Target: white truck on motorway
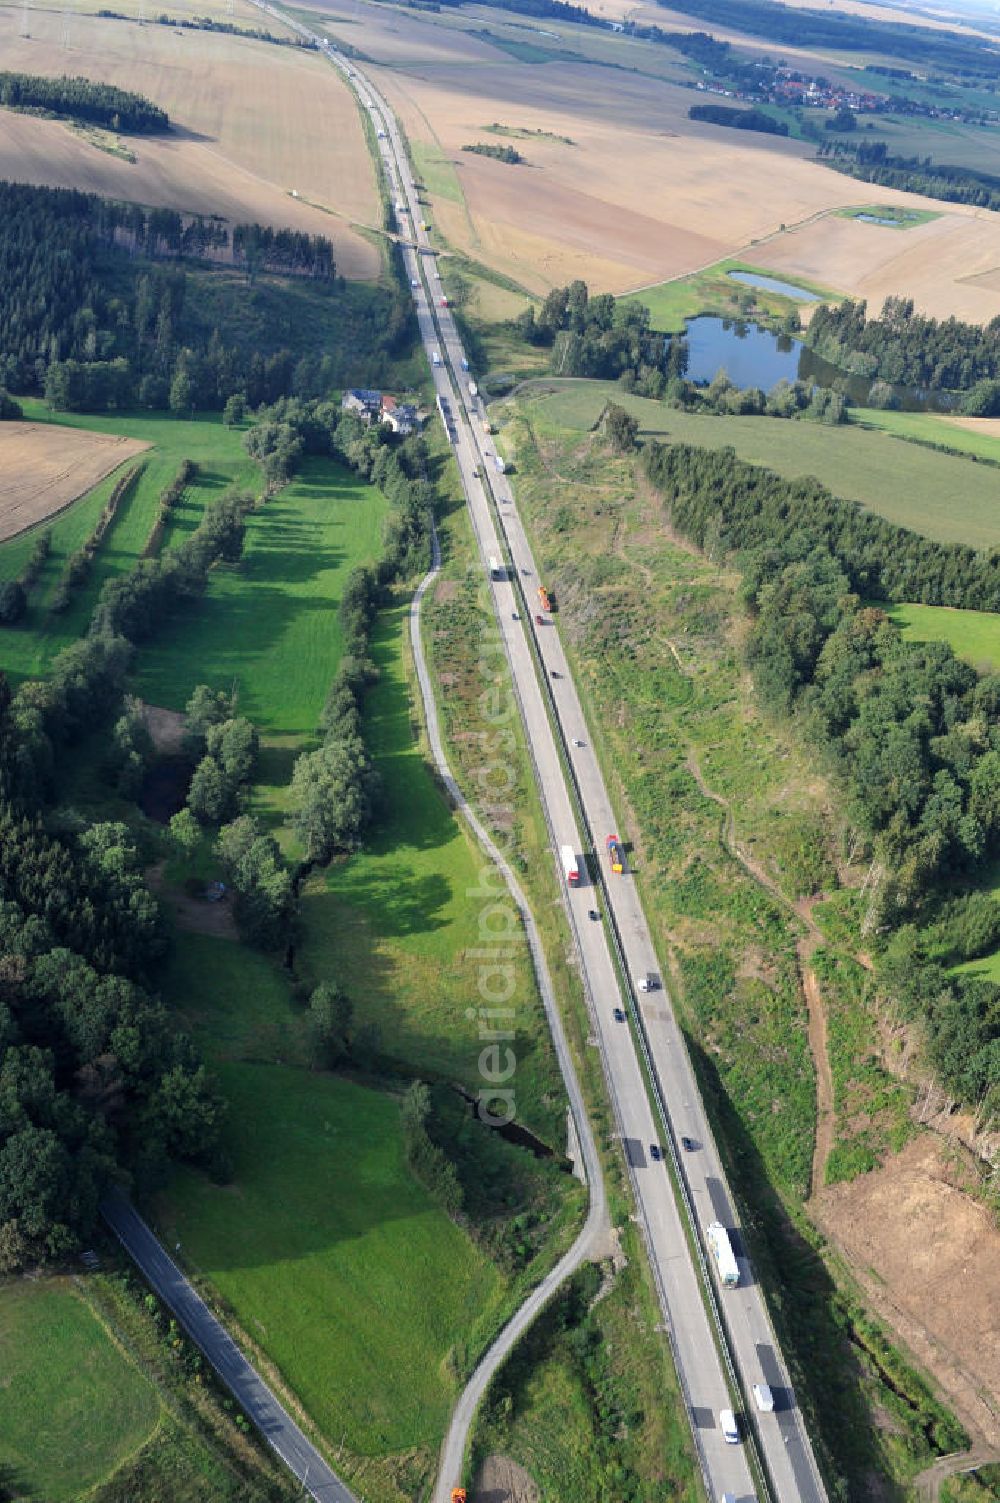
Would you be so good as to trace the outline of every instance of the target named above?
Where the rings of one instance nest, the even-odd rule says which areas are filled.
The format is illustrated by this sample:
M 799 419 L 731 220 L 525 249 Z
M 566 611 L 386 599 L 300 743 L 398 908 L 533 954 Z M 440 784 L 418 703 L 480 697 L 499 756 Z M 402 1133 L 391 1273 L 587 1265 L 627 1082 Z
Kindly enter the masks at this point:
M 439 351 L 435 349 L 432 353 L 432 365 L 439 368 L 442 364 L 442 359 Z
M 491 555 L 489 559 L 489 571 L 491 579 L 496 580 L 501 580 L 505 577 L 505 573 L 503 565 L 496 557 Z
M 502 474 L 506 472 L 506 464 L 503 456 L 498 454 L 495 458 L 495 462 L 497 471 Z
M 579 885 L 579 870 L 576 855 L 572 847 L 565 845 L 560 848 L 560 857 L 564 876 L 568 884 L 574 886 Z
M 476 382 L 471 380 L 468 384 L 469 395 L 475 399 L 478 395 L 478 387 Z
M 713 1222 L 706 1230 L 707 1239 L 715 1258 L 722 1284 L 727 1288 L 737 1287 L 740 1278 L 738 1265 L 727 1230 L 718 1222 Z

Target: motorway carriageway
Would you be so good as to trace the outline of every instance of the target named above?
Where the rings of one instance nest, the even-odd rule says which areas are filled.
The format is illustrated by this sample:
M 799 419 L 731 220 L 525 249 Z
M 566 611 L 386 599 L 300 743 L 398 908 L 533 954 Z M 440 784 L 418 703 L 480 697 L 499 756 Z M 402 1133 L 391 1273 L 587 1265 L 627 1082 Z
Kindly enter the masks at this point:
M 604 850 L 606 835 L 619 829 L 587 732 L 585 720 L 559 633 L 551 624 L 533 626 L 539 578 L 508 480 L 495 469 L 494 440 L 483 432 L 483 405 L 469 394 L 462 347 L 451 312 L 441 304 L 439 274 L 395 116 L 364 73 L 320 36 L 263 2 L 260 7 L 314 40 L 352 83 L 372 120 L 394 204 L 405 203 L 414 244 L 409 246 L 404 219 L 401 249 L 437 396 L 448 402 L 456 425 L 450 434 L 485 572 L 491 556 L 507 562 L 504 579 L 489 581 L 553 844 L 553 858 L 563 844 L 601 864 L 600 888 L 618 938 L 635 1032 L 613 1018 L 623 995 L 605 924 L 587 918 L 598 902 L 594 887 L 563 888 L 638 1211 L 709 1496 L 716 1503 L 728 1494 L 736 1503 L 753 1503 L 760 1487 L 778 1503 L 826 1503 L 826 1494 L 763 1296 L 737 1232 L 734 1237 L 741 1275 L 737 1289 L 722 1289 L 712 1258 L 704 1253 L 704 1230 L 715 1220 L 734 1230 L 734 1204 L 682 1035 L 665 988 L 638 994 L 634 979 L 660 970 L 634 879 L 610 873 Z M 733 1407 L 740 1416 L 741 1444 L 724 1441 L 718 1414 Z M 753 1405 L 752 1384 L 768 1384 L 776 1400 L 773 1412 L 760 1414 Z M 582 843 L 563 756 L 568 760 L 589 837 Z M 681 1187 L 676 1196 L 668 1164 L 651 1158 L 651 1145 L 662 1145 Z M 639 1053 L 648 1061 L 658 1108 L 651 1105 Z M 756 1480 L 750 1461 L 754 1445 L 768 1475 Z M 688 1210 L 700 1233 L 693 1249 L 687 1237 Z M 696 1144 L 693 1153 L 677 1153 L 682 1134 Z M 727 1339 L 720 1341 L 716 1309 L 721 1309 Z M 482 475 L 487 478 L 496 504 L 493 511 Z M 506 546 L 498 538 L 494 518 L 499 518 Z

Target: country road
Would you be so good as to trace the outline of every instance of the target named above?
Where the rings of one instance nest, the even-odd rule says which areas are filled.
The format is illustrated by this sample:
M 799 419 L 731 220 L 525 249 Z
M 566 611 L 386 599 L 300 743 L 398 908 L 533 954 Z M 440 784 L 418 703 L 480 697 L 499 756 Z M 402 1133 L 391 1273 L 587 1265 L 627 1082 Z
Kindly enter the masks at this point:
M 761 1495 L 793 1503 L 825 1503 L 826 1493 L 765 1302 L 738 1230 L 735 1206 L 668 992 L 658 980 L 648 994 L 639 990 L 636 978 L 662 975 L 634 878 L 609 872 L 602 845 L 617 824 L 558 631 L 548 613 L 535 625 L 539 574 L 509 486 L 483 424 L 486 409 L 469 388 L 468 364 L 452 315 L 441 294 L 439 273 L 397 121 L 369 77 L 323 39 L 260 0 L 262 8 L 313 37 L 354 86 L 373 125 L 398 223 L 413 227 L 400 241 L 437 397 L 442 404 L 485 574 L 491 558 L 504 564 L 489 584 L 555 853 L 564 844 L 589 860 L 593 884 L 563 888 L 618 1129 L 698 1455 L 710 1496 L 747 1502 Z M 706 1228 L 718 1219 L 734 1232 L 741 1275 L 739 1288 L 723 1289 L 706 1254 Z M 719 1414 L 730 1407 L 739 1414 L 742 1445 L 726 1443 Z M 751 1389 L 760 1382 L 770 1386 L 776 1403 L 767 1413 L 755 1410 Z M 462 1480 L 453 1457 L 446 1457 L 438 1483 L 441 1493 Z M 607 922 L 592 922 L 587 913 L 601 903 Z M 682 1135 L 694 1145 L 691 1153 L 679 1152 Z M 472 1408 L 479 1396 L 473 1388 L 462 1407 Z M 616 1009 L 629 1012 L 632 1026 L 620 1021 Z
M 158 1296 L 162 1299 L 241 1405 L 245 1413 L 317 1503 L 358 1503 L 353 1494 L 331 1469 L 258 1374 L 128 1200 L 121 1192 L 110 1192 L 101 1203 L 102 1216 Z
M 608 1251 L 610 1224 L 600 1159 L 559 1012 L 542 944 L 533 915 L 512 870 L 469 805 L 451 771 L 443 746 L 436 704 L 421 637 L 421 606 L 427 590 L 440 571 L 440 547 L 434 530 L 432 566 L 415 593 L 410 612 L 411 640 L 430 746 L 438 773 L 458 814 L 469 826 L 482 849 L 500 872 L 524 923 L 538 984 L 567 1093 L 581 1151 L 590 1196 L 587 1219 L 575 1242 L 523 1303 L 478 1364 L 456 1405 L 442 1449 L 433 1503 L 449 1503 L 451 1480 L 461 1477 L 468 1436 L 475 1413 L 493 1375 L 554 1293 L 584 1262 Z

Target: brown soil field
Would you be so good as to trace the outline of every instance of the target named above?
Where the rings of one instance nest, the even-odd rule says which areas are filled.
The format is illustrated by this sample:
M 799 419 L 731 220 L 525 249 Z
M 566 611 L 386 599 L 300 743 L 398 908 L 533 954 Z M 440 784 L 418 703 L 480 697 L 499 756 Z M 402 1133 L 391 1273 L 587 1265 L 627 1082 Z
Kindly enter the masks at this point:
M 509 61 L 455 72 L 430 65 L 409 65 L 405 73 L 379 68 L 378 77 L 412 138 L 437 145 L 454 165 L 467 210 L 432 193 L 432 209 L 447 242 L 539 291 L 580 275 L 596 288 L 620 291 L 691 272 L 789 224 L 836 206 L 867 200 L 865 186 L 848 182 L 806 160 L 801 144 L 779 140 L 733 140 L 733 132 L 687 120 L 692 92 L 656 79 L 584 65 L 528 66 Z M 463 145 L 484 138 L 483 126 L 494 121 L 568 137 L 574 144 L 542 138 L 518 143 L 527 164 L 515 167 L 460 151 Z
M 984 211 L 959 207 L 949 208 L 918 197 L 884 190 L 884 202 L 939 210 L 941 218 L 901 231 L 836 217 L 780 235 L 767 245 L 753 248 L 754 263 L 793 276 L 797 274 L 868 300 L 870 308 L 877 311 L 886 295 L 902 293 L 913 298 L 921 311 L 939 316 L 952 315 L 978 322 L 1000 315 L 1000 220 Z M 870 192 L 870 186 L 843 179 L 847 193 L 858 186 Z
M 97 149 L 61 123 L 0 111 L 0 177 L 71 187 L 193 212 L 218 213 L 233 221 L 253 219 L 328 236 L 334 243 L 339 271 L 352 279 L 378 276 L 379 253 L 351 224 L 376 224 L 380 214 L 371 163 L 353 96 L 333 68 L 315 53 L 222 35 L 73 14 L 68 50 L 61 45 L 61 12 L 31 11 L 29 38 L 19 36 L 20 10 L 0 10 L 0 51 L 5 67 L 50 75 L 68 72 L 136 88 L 167 110 L 176 129 L 163 138 L 124 138 L 137 159 L 133 164 Z M 235 24 L 259 24 L 260 13 L 248 8 Z M 291 198 L 294 189 L 309 203 Z
M 15 421 L 0 423 L 0 542 L 56 514 L 92 488 L 126 460 L 150 447 L 142 441 L 41 423 Z
M 934 1135 L 922 1134 L 878 1170 L 841 1185 L 825 1188 L 812 1204 L 812 1212 L 833 1243 L 845 1254 L 876 1310 L 890 1323 L 926 1371 L 931 1372 L 962 1421 L 994 1446 L 1000 1444 L 1000 1230 L 988 1209 L 961 1187 L 961 1173 L 950 1160 L 947 1148 Z
M 661 78 L 587 63 L 521 64 L 490 42 L 480 28 L 501 29 L 499 13 L 464 11 L 461 18 L 405 14 L 358 0 L 319 0 L 332 37 L 357 43 L 363 27 L 364 49 L 379 65 L 374 71 L 412 140 L 437 148 L 453 169 L 451 189 L 440 181 L 428 181 L 431 219 L 446 244 L 496 268 L 536 293 L 580 276 L 596 289 L 622 292 L 695 271 L 726 255 L 743 255 L 878 303 L 889 291 L 909 294 L 930 311 L 982 320 L 1000 309 L 1000 229 L 974 210 L 950 210 L 929 225 L 901 232 L 824 217 L 830 210 L 869 202 L 941 210 L 924 199 L 855 182 L 811 160 L 811 146 L 779 138 L 751 137 L 687 119 L 693 91 Z M 542 138 L 518 142 L 527 163 L 514 167 L 461 151 L 493 122 L 569 137 L 573 144 Z M 690 20 L 656 7 L 659 24 L 692 27 Z M 549 29 L 521 21 L 524 41 L 534 29 L 549 46 Z M 780 225 L 805 225 L 796 233 L 781 232 Z

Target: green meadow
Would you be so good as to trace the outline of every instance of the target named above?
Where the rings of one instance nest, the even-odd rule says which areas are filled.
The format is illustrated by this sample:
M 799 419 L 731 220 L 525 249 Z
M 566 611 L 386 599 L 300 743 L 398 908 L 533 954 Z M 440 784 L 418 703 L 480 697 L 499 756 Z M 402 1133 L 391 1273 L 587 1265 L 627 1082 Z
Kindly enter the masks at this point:
M 205 505 L 230 486 L 253 486 L 258 466 L 244 453 L 242 432 L 226 428 L 216 414 L 188 420 L 157 414 L 98 416 L 50 413 L 41 401 L 22 401 L 28 419 L 143 439 L 153 447 L 133 463 L 145 463 L 142 477 L 126 502 L 122 504 L 94 559 L 89 576 L 73 596 L 67 610 L 57 615 L 48 610 L 53 591 L 67 559 L 89 537 L 118 475 L 111 475 L 52 523 L 52 549 L 23 621 L 13 628 L 5 628 L 0 643 L 0 664 L 13 682 L 44 674 L 54 655 L 85 631 L 104 580 L 131 569 L 143 552 L 157 516 L 159 493 L 172 481 L 185 457 L 194 460 L 200 468 L 164 542 L 196 526 Z M 18 576 L 33 545 L 33 532 L 0 545 L 0 580 Z
M 1000 614 L 919 604 L 905 603 L 897 605 L 890 604 L 883 606 L 906 638 L 916 641 L 942 640 L 948 642 L 957 655 L 982 671 L 993 672 L 1000 670 Z
M 587 431 L 595 425 L 607 401 L 614 401 L 638 417 L 643 437 L 710 448 L 731 446 L 741 458 L 789 477 L 813 475 L 840 497 L 856 501 L 895 523 L 942 542 L 959 542 L 982 548 L 1000 545 L 1000 469 L 956 455 L 933 451 L 884 432 L 857 425 L 830 426 L 806 420 L 690 413 L 670 408 L 659 402 L 625 393 L 613 383 L 593 381 L 560 382 L 540 380 L 525 392 L 533 421 L 554 434 L 561 430 Z M 879 414 L 893 419 L 909 415 Z M 964 431 L 948 427 L 949 435 Z
M 313 735 L 343 645 L 337 609 L 348 575 L 356 565 L 377 558 L 381 527 L 388 506 L 382 494 L 330 459 L 306 460 L 293 483 L 248 517 L 243 559 L 238 566 L 214 570 L 206 594 L 195 609 L 177 612 L 153 640 L 141 648 L 138 665 L 138 688 L 147 702 L 181 710 L 199 682 L 238 691 L 240 710 L 267 736 Z
M 142 1446 L 158 1426 L 160 1406 L 156 1391 L 119 1347 L 68 1279 L 0 1283 L 0 1471 L 6 1495 L 53 1503 L 71 1503 L 87 1494 Z
M 371 650 L 381 673 L 365 704 L 366 737 L 382 779 L 381 813 L 363 851 L 311 878 L 303 893 L 304 938 L 296 959 L 310 980 L 339 977 L 354 999 L 358 1015 L 378 1029 L 382 1052 L 409 1070 L 415 1062 L 428 1077 L 462 1082 L 471 1090 L 480 1083 L 478 1021 L 470 1012 L 482 1003 L 478 989 L 484 962 L 477 952 L 489 944 L 489 926 L 506 923 L 479 885 L 485 862 L 450 812 L 413 734 L 411 698 L 402 641 L 408 611 L 402 605 L 381 615 Z M 515 1009 L 518 1116 L 550 1142 L 560 1142 L 563 1102 L 550 1042 L 520 928 L 509 942 L 515 991 L 508 1005 Z

